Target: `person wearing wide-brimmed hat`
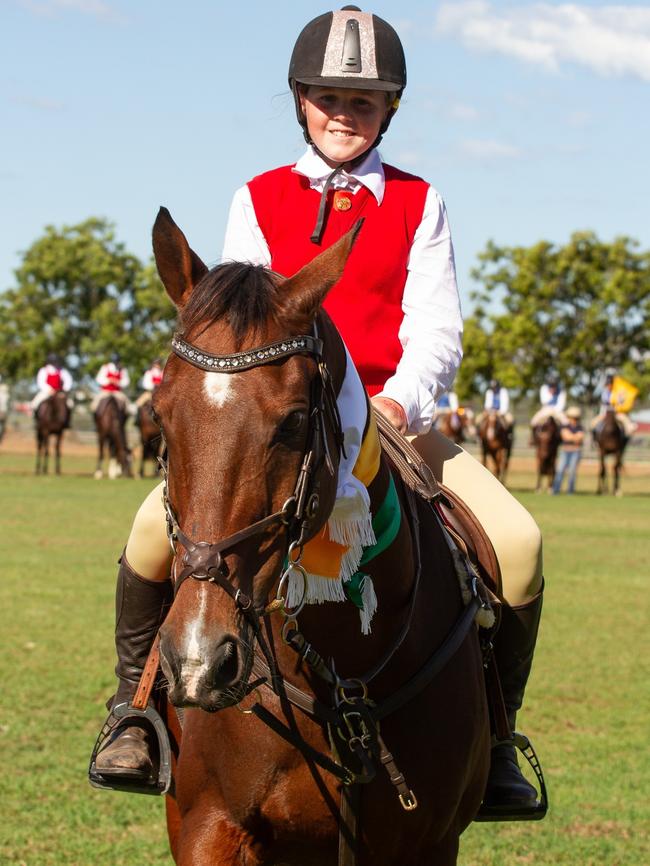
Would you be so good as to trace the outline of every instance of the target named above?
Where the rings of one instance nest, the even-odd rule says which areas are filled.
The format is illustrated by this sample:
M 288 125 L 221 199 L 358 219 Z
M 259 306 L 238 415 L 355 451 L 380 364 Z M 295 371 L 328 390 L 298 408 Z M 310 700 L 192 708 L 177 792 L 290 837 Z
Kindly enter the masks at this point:
M 581 423 L 581 411 L 579 407 L 573 406 L 566 410 L 567 423 L 561 427 L 561 440 L 560 463 L 553 482 L 553 493 L 558 494 L 561 489 L 564 475 L 568 473 L 567 493 L 574 494 L 577 471 L 581 456 L 584 437 L 584 430 Z

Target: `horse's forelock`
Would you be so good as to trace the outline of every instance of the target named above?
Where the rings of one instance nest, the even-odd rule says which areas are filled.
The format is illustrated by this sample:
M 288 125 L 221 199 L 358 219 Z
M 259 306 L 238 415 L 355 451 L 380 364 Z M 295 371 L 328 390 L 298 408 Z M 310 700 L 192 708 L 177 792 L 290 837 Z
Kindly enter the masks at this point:
M 180 313 L 181 333 L 187 334 L 199 325 L 207 325 L 226 318 L 235 338 L 240 341 L 249 331 L 261 327 L 278 311 L 280 294 L 274 276 L 263 266 L 235 262 L 218 265 L 208 272 L 195 286 L 188 301 Z

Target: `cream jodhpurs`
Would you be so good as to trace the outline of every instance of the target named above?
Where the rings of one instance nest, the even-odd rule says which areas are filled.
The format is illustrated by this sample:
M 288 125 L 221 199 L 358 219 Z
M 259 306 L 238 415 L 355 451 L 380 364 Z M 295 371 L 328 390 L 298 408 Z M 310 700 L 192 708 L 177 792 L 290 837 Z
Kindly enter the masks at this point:
M 414 445 L 431 468 L 435 476 L 463 499 L 484 527 L 493 544 L 501 567 L 504 597 L 512 607 L 528 603 L 542 588 L 542 547 L 540 530 L 531 516 L 495 477 L 467 452 L 433 429 L 428 434 L 412 439 Z M 169 577 L 172 555 L 166 532 L 166 522 L 162 496 L 163 485 L 160 484 L 150 492 L 137 512 L 126 548 L 126 557 L 132 568 L 142 577 L 152 580 L 163 580 Z

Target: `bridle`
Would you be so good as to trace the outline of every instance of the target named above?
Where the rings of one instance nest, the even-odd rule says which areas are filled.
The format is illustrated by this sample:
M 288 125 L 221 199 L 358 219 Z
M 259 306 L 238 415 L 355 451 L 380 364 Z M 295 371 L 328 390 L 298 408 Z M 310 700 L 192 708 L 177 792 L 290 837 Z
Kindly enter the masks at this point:
M 276 524 L 286 527 L 288 568 L 297 567 L 304 543 L 308 540 L 320 507 L 318 475 L 324 463 L 331 475 L 336 471 L 328 445 L 328 430 L 333 436 L 337 449 L 343 452 L 343 437 L 334 384 L 323 355 L 323 341 L 319 338 L 315 322 L 312 335 L 297 336 L 229 355 L 217 355 L 204 351 L 175 333 L 172 342 L 172 350 L 178 357 L 196 367 L 207 372 L 236 373 L 283 361 L 290 356 L 299 354 L 311 356 L 317 362 L 317 374 L 313 380 L 310 403 L 307 443 L 293 493 L 279 510 L 218 541 L 196 541 L 186 534 L 180 526 L 168 492 L 168 461 L 166 456 L 160 459 L 164 477 L 163 498 L 167 519 L 167 532 L 173 552 L 177 555 L 177 542 L 183 546 L 182 568 L 175 576 L 175 594 L 187 578 L 212 582 L 220 586 L 259 632 L 259 620 L 266 610 L 266 603 L 255 604 L 254 600 L 229 580 L 223 554 L 242 542 L 262 533 Z

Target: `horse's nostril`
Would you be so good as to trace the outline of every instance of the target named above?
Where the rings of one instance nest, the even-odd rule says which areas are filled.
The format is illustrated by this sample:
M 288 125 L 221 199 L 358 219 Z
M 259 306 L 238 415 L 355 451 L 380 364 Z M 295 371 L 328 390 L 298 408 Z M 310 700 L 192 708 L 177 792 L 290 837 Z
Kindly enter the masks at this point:
M 231 639 L 223 641 L 216 650 L 213 667 L 213 675 L 214 683 L 217 688 L 221 688 L 233 682 L 237 677 L 238 669 L 239 665 L 237 647 L 236 641 Z

